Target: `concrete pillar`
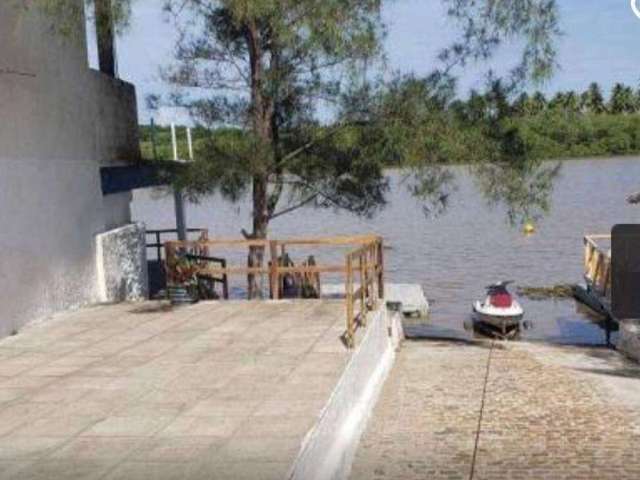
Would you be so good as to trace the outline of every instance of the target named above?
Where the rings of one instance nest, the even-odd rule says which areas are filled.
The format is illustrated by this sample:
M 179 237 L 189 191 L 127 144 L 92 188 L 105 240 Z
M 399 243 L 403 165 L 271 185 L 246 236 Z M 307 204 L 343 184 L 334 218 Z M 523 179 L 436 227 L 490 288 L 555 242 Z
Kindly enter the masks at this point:
M 95 0 L 96 31 L 97 37 L 97 44 L 99 64 L 100 71 L 114 78 L 116 73 L 114 39 L 114 30 L 112 8 L 111 0 Z

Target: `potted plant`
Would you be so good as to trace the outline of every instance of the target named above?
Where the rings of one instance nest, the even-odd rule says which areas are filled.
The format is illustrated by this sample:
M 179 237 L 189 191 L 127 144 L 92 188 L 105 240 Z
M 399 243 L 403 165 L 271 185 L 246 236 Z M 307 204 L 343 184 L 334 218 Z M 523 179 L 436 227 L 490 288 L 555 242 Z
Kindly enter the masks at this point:
M 190 259 L 183 253 L 177 253 L 172 259 L 167 261 L 167 272 L 168 274 L 167 291 L 169 299 L 173 305 L 181 305 L 192 304 L 198 301 L 198 295 L 197 278 L 198 266 L 196 261 Z

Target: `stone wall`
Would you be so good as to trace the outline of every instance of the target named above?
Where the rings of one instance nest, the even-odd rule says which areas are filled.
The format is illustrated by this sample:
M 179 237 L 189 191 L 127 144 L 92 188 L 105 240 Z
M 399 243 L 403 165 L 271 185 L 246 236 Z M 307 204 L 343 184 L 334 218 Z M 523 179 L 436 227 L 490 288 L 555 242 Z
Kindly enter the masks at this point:
M 63 309 L 98 301 L 101 295 L 98 289 L 95 235 L 130 223 L 130 193 L 125 193 L 104 197 L 100 191 L 100 166 L 126 164 L 139 158 L 135 88 L 131 85 L 88 68 L 84 23 L 79 20 L 75 35 L 63 38 L 53 30 L 51 20 L 16 7 L 12 2 L 0 2 L 0 114 L 2 118 L 0 139 L 0 336 L 7 335 L 27 322 Z
M 135 300 L 142 300 L 148 297 L 148 285 L 145 228 L 143 224 L 135 223 L 96 236 L 96 251 L 98 294 L 99 302 L 117 302 Z

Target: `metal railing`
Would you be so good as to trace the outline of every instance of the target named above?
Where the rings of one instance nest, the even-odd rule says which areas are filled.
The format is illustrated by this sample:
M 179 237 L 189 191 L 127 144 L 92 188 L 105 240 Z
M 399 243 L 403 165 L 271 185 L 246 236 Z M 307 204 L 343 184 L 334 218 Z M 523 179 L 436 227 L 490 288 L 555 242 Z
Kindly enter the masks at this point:
M 153 230 L 146 230 L 147 240 L 146 249 L 156 249 L 156 260 L 162 260 L 162 254 L 164 247 L 164 243 L 162 240 L 163 236 L 171 236 L 171 240 L 177 239 L 178 231 L 177 229 L 155 229 Z M 209 235 L 208 229 L 200 228 L 191 228 L 186 230 L 188 234 L 197 233 L 201 239 L 207 239 Z M 154 241 L 150 243 L 148 237 L 150 236 L 154 237 Z
M 261 249 L 265 258 L 260 266 L 212 266 L 208 264 L 196 265 L 193 272 L 197 275 L 222 276 L 226 278 L 233 275 L 268 276 L 270 297 L 275 300 L 282 298 L 285 278 L 295 277 L 304 285 L 314 287 L 319 298 L 321 291 L 320 274 L 342 275 L 345 283 L 346 321 L 345 341 L 349 347 L 354 347 L 356 328 L 366 324 L 367 313 L 378 307 L 378 301 L 384 297 L 384 273 L 383 240 L 380 236 L 365 236 L 312 238 L 281 240 L 270 240 L 212 239 L 182 242 L 178 241 L 169 241 L 165 243 L 165 254 L 167 269 L 167 280 L 169 284 L 176 279 L 175 271 L 179 257 L 189 255 L 195 258 L 201 258 L 210 252 L 221 248 Z M 293 247 L 338 247 L 353 248 L 344 255 L 344 264 L 317 264 L 314 257 L 309 257 L 308 261 L 298 266 L 286 261 L 288 257 L 287 250 Z M 360 287 L 355 288 L 357 280 Z

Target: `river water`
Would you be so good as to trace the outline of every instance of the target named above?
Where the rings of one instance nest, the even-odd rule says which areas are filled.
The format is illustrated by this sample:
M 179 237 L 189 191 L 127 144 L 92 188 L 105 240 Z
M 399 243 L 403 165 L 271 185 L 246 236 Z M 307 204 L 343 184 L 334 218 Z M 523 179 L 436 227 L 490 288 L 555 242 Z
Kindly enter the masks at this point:
M 435 218 L 425 216 L 420 203 L 405 189 L 398 172 L 389 172 L 392 186 L 387 207 L 373 219 L 361 219 L 349 214 L 326 210 L 301 209 L 272 222 L 271 237 L 277 238 L 375 233 L 382 235 L 388 248 L 386 252 L 386 274 L 389 281 L 421 284 L 433 307 L 429 319 L 407 320 L 406 329 L 411 336 L 437 336 L 469 338 L 477 334 L 468 328 L 472 301 L 484 297 L 484 286 L 496 280 L 511 279 L 521 286 L 545 286 L 580 282 L 582 277 L 583 236 L 588 233 L 607 233 L 615 223 L 637 223 L 640 219 L 640 207 L 629 206 L 625 201 L 627 195 L 640 189 L 640 158 L 566 160 L 554 187 L 550 213 L 538 223 L 536 234 L 527 236 L 509 224 L 503 207 L 489 207 L 466 167 L 455 167 L 457 191 L 451 196 L 446 212 Z M 535 301 L 520 297 L 529 327 L 521 333 L 524 339 L 577 344 L 606 344 L 609 339 L 607 331 L 589 312 L 571 300 L 553 300 Z M 209 228 L 211 237 L 239 237 L 241 228 L 250 226 L 250 208 L 248 200 L 233 205 L 216 195 L 188 207 L 188 226 Z M 173 198 L 152 190 L 135 191 L 132 208 L 134 219 L 146 223 L 148 228 L 174 228 Z M 616 335 L 613 331 L 611 341 L 615 342 Z

